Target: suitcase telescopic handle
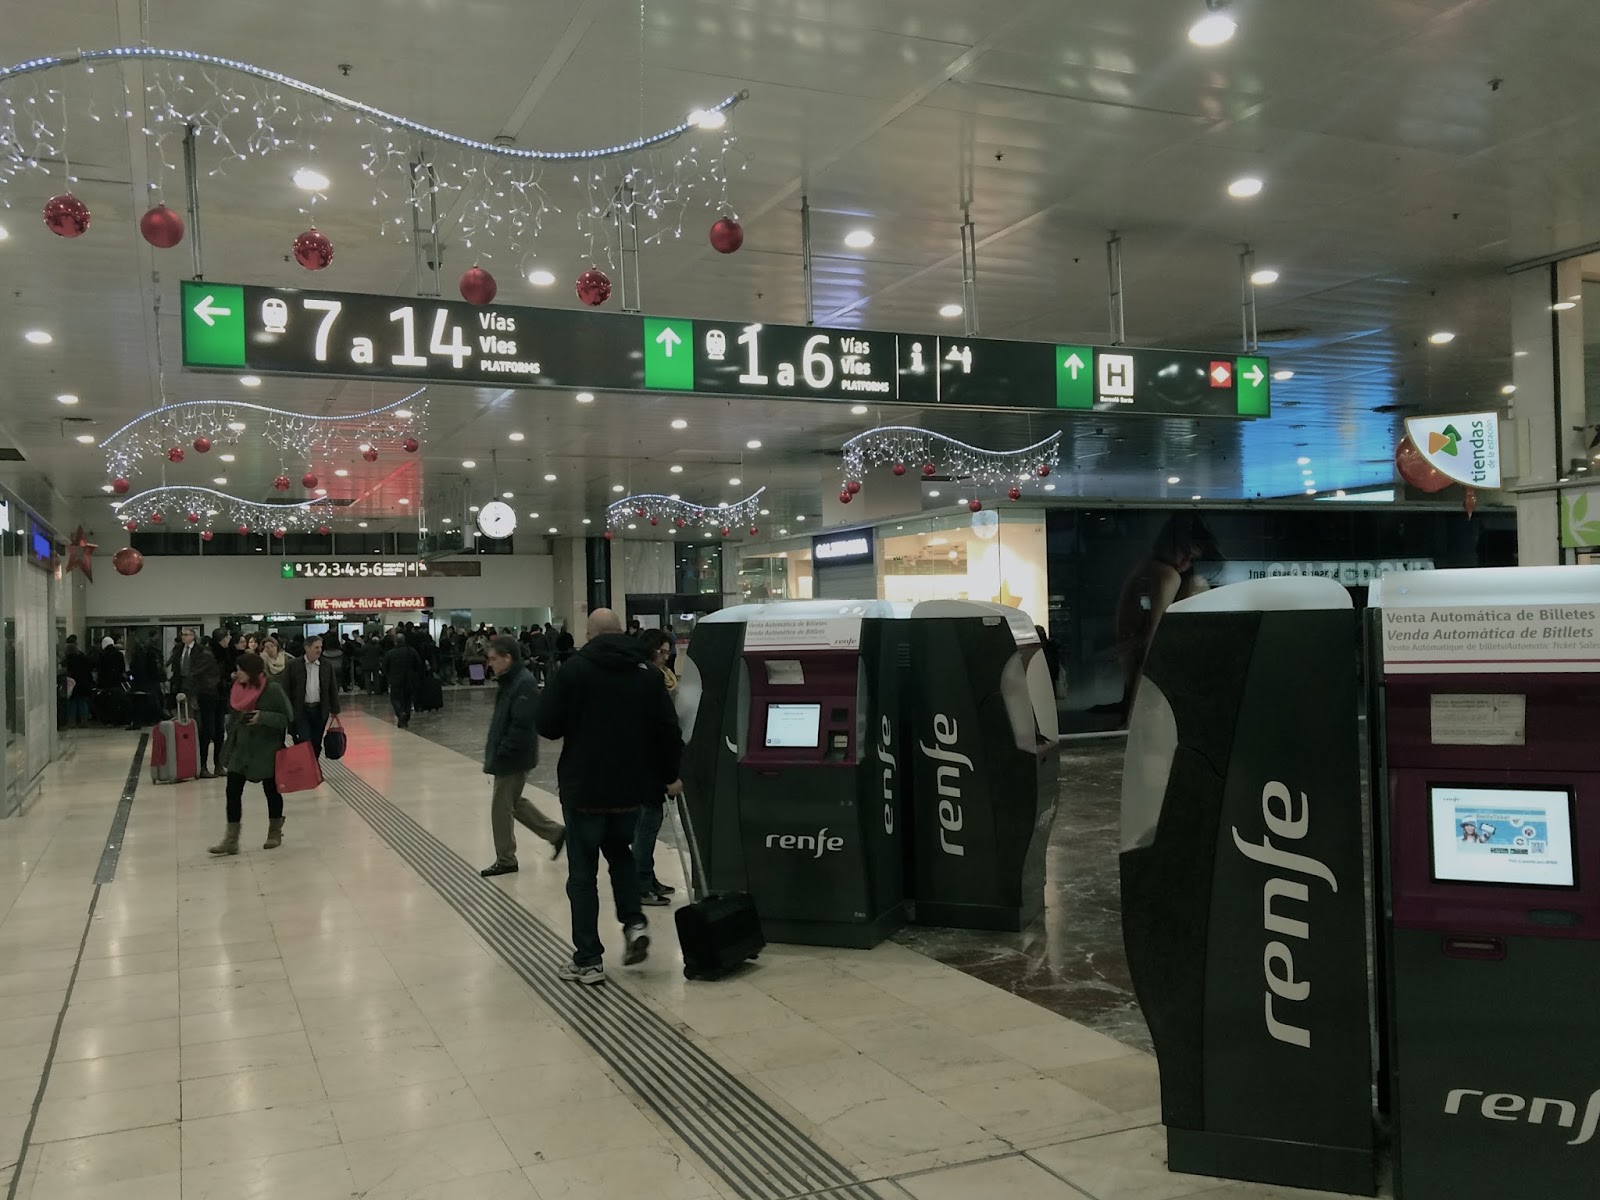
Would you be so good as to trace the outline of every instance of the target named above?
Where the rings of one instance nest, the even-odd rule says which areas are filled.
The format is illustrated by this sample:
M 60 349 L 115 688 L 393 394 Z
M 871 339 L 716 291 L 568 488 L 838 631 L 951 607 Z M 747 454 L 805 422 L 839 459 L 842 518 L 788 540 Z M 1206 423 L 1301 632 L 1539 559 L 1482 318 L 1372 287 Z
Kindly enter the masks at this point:
M 702 858 L 684 797 L 680 795 L 671 799 L 677 827 L 680 862 L 684 871 L 686 884 L 692 899 L 697 901 L 704 898 L 709 889 L 705 876 Z

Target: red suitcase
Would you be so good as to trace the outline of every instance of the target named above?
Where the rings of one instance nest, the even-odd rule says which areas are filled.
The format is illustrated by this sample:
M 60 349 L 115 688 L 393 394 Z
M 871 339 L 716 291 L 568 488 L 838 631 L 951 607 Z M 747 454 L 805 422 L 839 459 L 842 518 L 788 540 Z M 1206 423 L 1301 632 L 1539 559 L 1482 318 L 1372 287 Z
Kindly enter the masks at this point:
M 152 783 L 173 783 L 194 780 L 198 775 L 198 741 L 196 724 L 188 715 L 187 700 L 180 700 L 175 718 L 158 722 L 151 733 L 150 764 Z

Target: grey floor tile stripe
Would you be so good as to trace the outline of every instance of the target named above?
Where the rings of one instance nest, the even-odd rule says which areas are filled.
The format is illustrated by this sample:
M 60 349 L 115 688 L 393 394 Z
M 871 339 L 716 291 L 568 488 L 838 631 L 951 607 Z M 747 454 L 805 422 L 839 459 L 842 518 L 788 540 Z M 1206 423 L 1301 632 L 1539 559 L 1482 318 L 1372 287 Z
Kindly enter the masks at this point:
M 97 870 L 94 882 L 98 885 L 109 883 L 114 879 L 140 775 L 149 735 L 145 733 L 140 736 L 112 824 Z
M 822 1193 L 840 1200 L 874 1200 L 870 1188 L 701 1049 L 614 981 L 600 988 L 578 988 L 555 979 L 554 968 L 571 954 L 565 938 L 508 896 L 365 781 L 339 763 L 327 763 L 324 776 L 340 796 L 424 878 L 574 1031 L 739 1195 L 754 1200 L 783 1200 Z

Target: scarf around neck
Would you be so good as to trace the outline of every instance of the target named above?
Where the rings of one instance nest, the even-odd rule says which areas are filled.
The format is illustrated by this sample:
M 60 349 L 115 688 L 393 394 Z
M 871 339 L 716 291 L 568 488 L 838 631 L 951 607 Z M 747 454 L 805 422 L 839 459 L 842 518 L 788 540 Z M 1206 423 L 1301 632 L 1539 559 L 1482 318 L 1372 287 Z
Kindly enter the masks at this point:
M 267 683 L 266 675 L 263 675 L 260 682 L 254 686 L 235 681 L 232 687 L 230 697 L 230 707 L 237 712 L 247 712 L 255 709 Z

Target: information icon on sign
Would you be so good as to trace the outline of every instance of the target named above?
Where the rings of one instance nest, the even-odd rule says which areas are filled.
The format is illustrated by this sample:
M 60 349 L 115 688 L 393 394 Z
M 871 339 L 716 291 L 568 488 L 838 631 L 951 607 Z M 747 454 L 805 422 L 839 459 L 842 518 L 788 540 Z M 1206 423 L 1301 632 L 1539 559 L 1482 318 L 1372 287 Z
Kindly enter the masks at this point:
M 1100 354 L 1097 359 L 1099 378 L 1099 391 L 1102 396 L 1131 398 L 1134 394 L 1134 359 L 1132 355 Z

